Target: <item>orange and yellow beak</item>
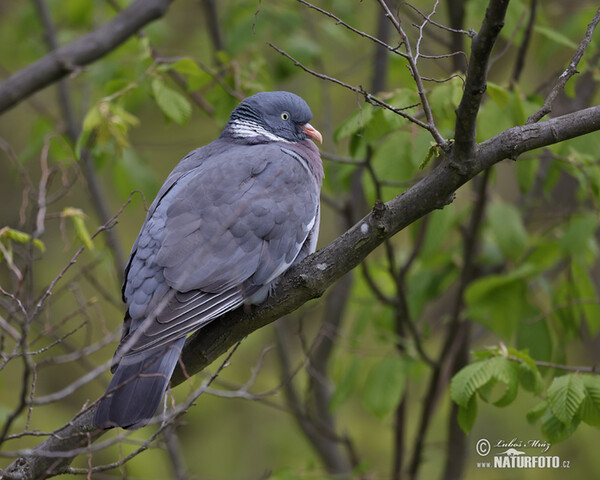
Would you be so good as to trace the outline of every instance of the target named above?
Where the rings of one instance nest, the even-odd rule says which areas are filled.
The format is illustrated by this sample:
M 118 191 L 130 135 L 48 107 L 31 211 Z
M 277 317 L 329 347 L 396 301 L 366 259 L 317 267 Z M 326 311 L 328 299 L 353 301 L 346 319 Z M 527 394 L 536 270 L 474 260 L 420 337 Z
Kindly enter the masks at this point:
M 304 125 L 303 124 L 302 129 L 306 135 L 315 141 L 319 143 L 323 142 L 322 134 L 308 123 Z

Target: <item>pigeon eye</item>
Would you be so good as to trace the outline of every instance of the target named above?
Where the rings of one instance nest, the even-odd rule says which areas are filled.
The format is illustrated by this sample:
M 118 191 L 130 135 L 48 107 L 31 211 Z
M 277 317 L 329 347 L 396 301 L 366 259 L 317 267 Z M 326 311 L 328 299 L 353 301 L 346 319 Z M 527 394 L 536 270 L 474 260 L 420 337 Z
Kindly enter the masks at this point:
M 290 114 L 287 112 L 285 111 L 281 113 L 281 116 L 282 120 L 286 121 L 289 120 Z

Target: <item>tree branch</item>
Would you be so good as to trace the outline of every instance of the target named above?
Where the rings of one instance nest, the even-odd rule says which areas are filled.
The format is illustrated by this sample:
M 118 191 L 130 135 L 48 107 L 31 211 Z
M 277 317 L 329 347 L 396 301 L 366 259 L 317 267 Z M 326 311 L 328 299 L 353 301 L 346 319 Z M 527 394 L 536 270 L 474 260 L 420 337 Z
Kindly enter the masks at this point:
M 588 25 L 583 39 L 579 45 L 567 68 L 559 77 L 555 83 L 550 93 L 546 99 L 543 106 L 536 112 L 528 118 L 527 123 L 535 123 L 552 111 L 552 107 L 560 92 L 562 92 L 568 80 L 578 72 L 577 67 L 586 49 L 590 42 L 596 27 L 600 21 L 600 8 L 598 8 L 595 15 Z
M 472 169 L 468 174 L 460 175 L 447 159 L 417 184 L 385 204 L 380 203 L 365 217 L 329 245 L 290 269 L 281 279 L 272 296 L 260 305 L 233 311 L 204 327 L 189 338 L 183 350 L 182 359 L 188 376 L 199 372 L 232 346 L 249 334 L 298 308 L 311 299 L 321 296 L 332 283 L 362 262 L 367 255 L 389 238 L 418 219 L 447 203 L 447 199 L 461 186 L 482 171 L 505 158 L 513 158 L 521 153 L 600 130 L 600 105 L 531 125 L 513 127 L 477 146 Z M 92 431 L 90 424 L 95 406 L 83 412 L 34 449 L 21 452 L 21 456 L 5 472 L 5 478 L 30 479 L 55 475 L 63 471 L 78 453 L 75 447 L 88 445 L 88 438 L 97 439 L 104 432 Z M 186 380 L 186 375 L 178 367 L 172 379 L 173 387 Z
M 485 17 L 480 31 L 473 39 L 463 96 L 457 110 L 455 129 L 455 142 L 454 155 L 456 163 L 469 167 L 476 141 L 476 120 L 481 101 L 486 89 L 486 83 L 488 64 L 491 52 L 504 23 L 504 19 L 508 5 L 509 0 L 491 0 L 486 11 Z
M 70 74 L 76 72 L 86 65 L 109 53 L 147 24 L 163 16 L 166 12 L 172 0 L 137 0 L 107 23 L 96 30 L 67 45 L 61 47 L 12 75 L 0 83 L 0 113 L 6 111 L 37 91 Z

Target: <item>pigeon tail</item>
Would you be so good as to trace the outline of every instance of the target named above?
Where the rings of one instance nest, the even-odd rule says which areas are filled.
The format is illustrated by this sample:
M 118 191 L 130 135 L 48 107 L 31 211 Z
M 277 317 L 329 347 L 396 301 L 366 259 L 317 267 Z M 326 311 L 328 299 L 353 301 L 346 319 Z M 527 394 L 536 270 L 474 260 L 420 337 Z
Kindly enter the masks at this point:
M 94 416 L 93 424 L 95 428 L 105 429 L 119 426 L 128 429 L 136 429 L 145 426 L 156 412 L 181 353 L 185 341 L 184 337 L 162 349 L 154 352 L 146 352 L 122 358 L 107 390 L 107 394 L 100 402 Z

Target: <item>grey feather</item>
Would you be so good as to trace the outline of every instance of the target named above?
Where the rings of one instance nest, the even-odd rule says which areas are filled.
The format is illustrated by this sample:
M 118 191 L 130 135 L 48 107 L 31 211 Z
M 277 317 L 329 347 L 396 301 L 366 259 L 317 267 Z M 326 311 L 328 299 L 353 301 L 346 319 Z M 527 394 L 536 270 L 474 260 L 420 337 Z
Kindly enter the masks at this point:
M 93 423 L 100 428 L 116 426 L 136 428 L 146 423 L 155 411 L 175 366 L 186 335 L 245 303 L 262 301 L 279 275 L 315 250 L 319 221 L 319 196 L 323 172 L 318 149 L 305 135 L 303 128 L 312 115 L 302 99 L 286 92 L 272 92 L 249 97 L 232 114 L 231 119 L 221 136 L 209 145 L 190 152 L 171 172 L 151 206 L 128 260 L 123 288 L 123 298 L 128 308 L 121 342 L 115 354 L 114 367 L 116 371 L 107 395 L 100 403 Z M 290 114 L 290 122 L 280 116 L 282 110 Z M 144 404 L 136 410 L 136 403 Z

